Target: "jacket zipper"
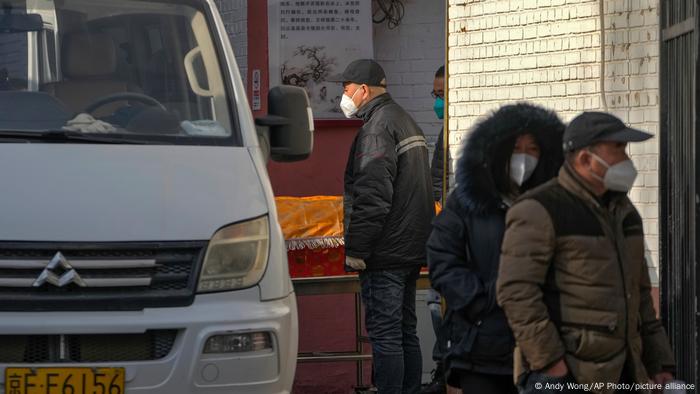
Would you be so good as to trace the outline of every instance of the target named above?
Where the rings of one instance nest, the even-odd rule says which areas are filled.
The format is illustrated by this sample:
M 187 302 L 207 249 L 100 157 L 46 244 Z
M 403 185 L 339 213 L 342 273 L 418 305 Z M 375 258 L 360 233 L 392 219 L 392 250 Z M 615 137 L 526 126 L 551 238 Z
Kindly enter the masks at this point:
M 576 323 L 570 322 L 562 321 L 558 323 L 562 326 L 566 327 L 579 328 L 588 330 L 593 331 L 605 333 L 610 333 L 614 332 L 615 325 L 600 325 L 592 324 Z
M 620 253 L 620 247 L 616 230 L 615 224 L 613 218 L 609 213 L 604 211 L 604 214 L 609 226 L 612 231 L 611 235 L 612 235 L 617 258 L 618 266 L 620 271 L 623 290 L 623 297 L 625 305 L 624 316 L 624 327 L 625 343 L 629 342 L 628 341 L 629 311 L 628 298 L 628 294 L 626 285 L 625 274 L 622 261 L 622 257 Z M 616 206 L 613 210 L 614 211 L 618 210 Z

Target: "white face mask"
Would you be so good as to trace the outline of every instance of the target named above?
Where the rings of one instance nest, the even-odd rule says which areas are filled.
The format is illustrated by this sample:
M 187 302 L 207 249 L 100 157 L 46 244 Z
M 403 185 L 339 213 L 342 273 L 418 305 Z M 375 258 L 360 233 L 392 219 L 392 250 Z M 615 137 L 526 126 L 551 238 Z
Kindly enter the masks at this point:
M 511 156 L 510 165 L 510 177 L 519 187 L 531 177 L 538 163 L 538 158 L 528 154 L 516 153 Z
M 348 97 L 348 96 L 344 94 L 341 100 L 340 107 L 346 117 L 347 118 L 351 118 L 356 114 L 359 109 L 355 104 L 353 100 L 355 96 L 360 90 L 360 88 L 358 88 L 352 97 Z
M 638 174 L 636 169 L 633 163 L 630 159 L 623 161 L 611 166 L 596 154 L 589 151 L 594 159 L 607 168 L 607 170 L 603 178 L 592 172 L 593 177 L 603 182 L 605 188 L 609 190 L 628 193 L 627 192 L 631 189 Z

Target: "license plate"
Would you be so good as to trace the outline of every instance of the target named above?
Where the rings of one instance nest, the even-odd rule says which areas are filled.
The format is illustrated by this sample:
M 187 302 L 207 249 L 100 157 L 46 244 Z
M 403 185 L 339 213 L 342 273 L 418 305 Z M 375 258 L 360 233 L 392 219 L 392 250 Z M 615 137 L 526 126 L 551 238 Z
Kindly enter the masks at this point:
M 5 394 L 124 394 L 125 373 L 123 368 L 5 368 Z

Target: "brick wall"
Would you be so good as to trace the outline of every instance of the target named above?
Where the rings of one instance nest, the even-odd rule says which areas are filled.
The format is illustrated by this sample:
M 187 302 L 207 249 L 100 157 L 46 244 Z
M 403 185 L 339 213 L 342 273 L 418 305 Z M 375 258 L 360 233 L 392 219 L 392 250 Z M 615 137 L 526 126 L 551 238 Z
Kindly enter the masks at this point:
M 449 0 L 449 49 L 450 67 L 449 86 L 450 144 L 454 154 L 476 119 L 503 104 L 520 100 L 528 100 L 556 110 L 564 120 L 568 121 L 583 110 L 603 110 L 599 84 L 600 64 L 599 2 L 595 0 Z M 632 126 L 658 134 L 659 111 L 658 70 L 658 0 L 604 0 L 605 18 L 606 100 L 610 111 Z M 640 173 L 630 196 L 643 217 L 647 240 L 654 265 L 650 271 L 653 279 L 658 277 L 658 165 L 659 139 L 655 138 L 646 143 L 630 145 L 630 153 Z
M 404 0 L 405 14 L 401 24 L 395 29 L 389 29 L 386 23 L 374 25 L 374 46 L 375 58 L 385 69 L 389 85 L 389 91 L 393 98 L 411 114 L 425 133 L 432 147 L 442 126 L 442 121 L 437 119 L 433 110 L 434 101 L 430 94 L 433 88 L 434 72 L 445 63 L 445 1 L 429 0 Z
M 229 36 L 244 83 L 247 83 L 248 48 L 247 25 L 247 0 L 215 0 Z

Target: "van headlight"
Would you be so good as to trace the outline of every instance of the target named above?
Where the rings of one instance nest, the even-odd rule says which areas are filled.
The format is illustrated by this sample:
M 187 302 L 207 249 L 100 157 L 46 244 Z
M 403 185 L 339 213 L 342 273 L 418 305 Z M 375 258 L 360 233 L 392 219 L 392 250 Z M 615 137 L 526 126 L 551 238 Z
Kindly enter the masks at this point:
M 199 293 L 226 291 L 249 287 L 259 283 L 265 271 L 268 259 L 269 247 L 269 223 L 267 215 L 259 218 L 225 227 L 215 233 L 210 242 L 206 252 L 199 279 L 198 288 Z

